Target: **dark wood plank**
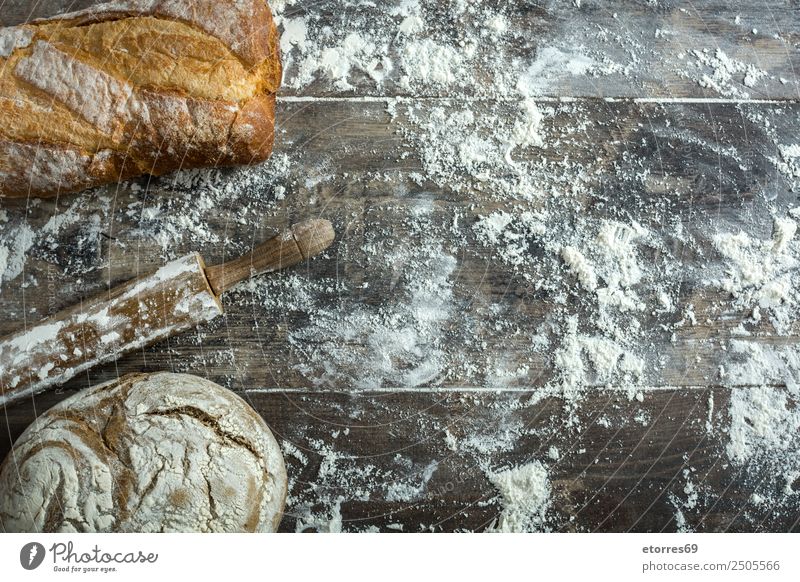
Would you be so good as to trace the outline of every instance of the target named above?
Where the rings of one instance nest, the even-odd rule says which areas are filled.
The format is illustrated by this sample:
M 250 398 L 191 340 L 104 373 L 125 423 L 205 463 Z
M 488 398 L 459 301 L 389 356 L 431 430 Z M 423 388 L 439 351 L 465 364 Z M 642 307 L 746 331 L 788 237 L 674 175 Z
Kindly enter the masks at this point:
M 719 343 L 734 338 L 772 346 L 795 346 L 798 330 L 778 334 L 766 317 L 756 325 L 726 292 L 705 279 L 728 268 L 711 242 L 715 232 L 742 233 L 770 241 L 773 216 L 783 216 L 798 203 L 793 180 L 776 169 L 777 144 L 793 144 L 798 105 L 600 103 L 559 105 L 545 128 L 547 142 L 561 138 L 560 147 L 522 151 L 519 158 L 537 164 L 536 175 L 544 187 L 582 183 L 573 195 L 518 200 L 464 179 L 453 182 L 424 172 L 424 156 L 397 133 L 443 105 L 414 101 L 415 121 L 407 120 L 400 107 L 393 121 L 382 103 L 323 102 L 280 105 L 282 138 L 274 160 L 261 169 L 194 173 L 140 181 L 65 200 L 9 203 L 0 232 L 15 233 L 24 222 L 36 233 L 23 274 L 2 286 L 0 332 L 9 332 L 106 287 L 157 268 L 165 259 L 198 250 L 211 265 L 244 251 L 293 221 L 320 216 L 334 221 L 339 240 L 328 254 L 292 272 L 261 279 L 225 298 L 227 318 L 98 370 L 73 385 L 105 380 L 125 371 L 169 369 L 202 372 L 218 382 L 231 386 L 303 388 L 356 387 L 378 353 L 372 327 L 393 316 L 400 328 L 411 323 L 415 284 L 440 281 L 454 297 L 446 306 L 461 316 L 443 317 L 431 348 L 442 352 L 434 375 L 415 383 L 421 386 L 540 386 L 556 381 L 552 352 L 564 341 L 562 324 L 542 332 L 554 314 L 580 316 L 588 325 L 599 317 L 557 254 L 559 245 L 569 241 L 570 231 L 559 229 L 530 241 L 525 267 L 515 268 L 496 254 L 503 248 L 479 242 L 474 228 L 476 221 L 495 212 L 547 211 L 554 222 L 587 226 L 609 219 L 638 223 L 652 232 L 652 241 L 638 248 L 640 262 L 659 266 L 635 288 L 649 308 L 633 317 L 642 331 L 635 348 L 649 364 L 643 386 L 702 386 L 719 380 L 718 370 L 729 358 Z M 375 381 L 386 388 L 403 385 L 397 375 L 418 369 L 425 357 L 412 357 Z M 659 289 L 667 289 L 677 305 L 673 311 L 656 313 Z M 438 275 L 429 253 L 454 261 L 452 274 Z M 498 384 L 497 373 L 522 367 L 528 372 Z M 510 111 L 514 104 L 472 104 L 472 109 Z M 551 349 L 535 349 L 530 338 L 543 332 Z M 52 219 L 64 221 L 56 234 L 46 232 L 45 225 Z M 357 315 L 349 338 L 338 328 Z M 343 348 L 352 351 L 352 361 L 336 356 Z M 685 312 L 691 305 L 696 322 L 689 325 Z M 339 370 L 332 377 L 327 366 L 335 361 Z M 569 129 L 577 122 L 587 127 L 577 133 Z M 568 167 L 558 163 L 565 155 L 572 160 Z M 413 175 L 421 172 L 429 178 L 420 182 Z
M 531 405 L 531 393 L 406 392 L 358 394 L 339 394 L 243 392 L 244 397 L 265 416 L 284 448 L 291 478 L 290 499 L 282 531 L 326 529 L 332 517 L 340 514 L 344 531 L 397 531 L 482 531 L 497 518 L 503 507 L 487 474 L 539 460 L 546 467 L 552 488 L 545 529 L 556 531 L 676 531 L 682 514 L 681 528 L 699 531 L 788 531 L 798 529 L 796 507 L 787 495 L 783 504 L 758 506 L 751 494 L 780 496 L 780 483 L 773 478 L 768 464 L 732 465 L 726 460 L 721 443 L 706 428 L 709 395 L 716 401 L 715 417 L 724 417 L 728 402 L 726 389 L 695 391 L 658 391 L 648 393 L 644 402 L 630 401 L 619 392 L 599 392 L 587 396 L 576 410 L 566 411 L 561 400 L 548 398 Z M 22 431 L 34 411 L 29 404 L 6 409 L 8 430 L 0 434 L 0 454 L 5 455 L 10 441 Z M 50 395 L 38 400 L 39 411 L 65 395 Z M 557 460 L 550 455 L 551 446 L 559 450 Z M 691 491 L 697 491 L 696 501 L 690 502 Z
M 504 1 L 466 4 L 455 2 L 422 3 L 423 30 L 409 34 L 398 33 L 407 12 L 398 11 L 399 2 L 386 3 L 304 0 L 280 7 L 280 21 L 304 18 L 309 42 L 305 52 L 296 47 L 286 55 L 287 69 L 284 95 L 378 95 L 451 96 L 455 93 L 491 95 L 499 90 L 514 93 L 517 78 L 507 79 L 508 74 L 520 76 L 533 66 L 535 91 L 540 95 L 584 97 L 714 97 L 799 99 L 800 89 L 795 71 L 800 70 L 800 56 L 797 50 L 800 13 L 794 0 L 772 1 L 768 3 L 699 1 L 688 4 L 672 1 L 652 3 L 601 0 L 526 2 Z M 352 89 L 338 88 L 318 65 L 311 67 L 310 83 L 301 82 L 299 64 L 307 58 L 319 63 L 324 50 L 341 48 L 347 35 L 353 33 L 375 46 L 364 53 L 363 62 L 386 57 L 392 65 L 381 85 L 356 66 L 345 79 Z M 421 79 L 419 57 L 403 57 L 407 43 L 431 41 L 462 56 L 450 69 L 457 81 L 444 85 Z M 92 0 L 5 0 L 0 18 L 7 25 L 93 4 Z M 748 87 L 744 82 L 749 64 L 757 73 Z M 402 81 L 409 73 L 413 79 L 410 88 Z

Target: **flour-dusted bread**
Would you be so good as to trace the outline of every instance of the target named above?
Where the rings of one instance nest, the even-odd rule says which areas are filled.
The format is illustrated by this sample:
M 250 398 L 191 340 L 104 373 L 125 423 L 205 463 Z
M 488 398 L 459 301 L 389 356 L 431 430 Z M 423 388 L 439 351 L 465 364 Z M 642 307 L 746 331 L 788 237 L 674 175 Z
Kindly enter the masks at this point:
M 143 174 L 159 175 L 181 168 L 251 164 L 267 159 L 273 148 L 275 94 L 282 79 L 277 30 L 265 0 L 122 0 L 16 27 L 0 28 L 0 197 L 48 196 L 72 192 Z
M 282 516 L 287 486 L 285 467 L 279 446 L 261 417 L 238 396 L 212 382 L 191 375 L 160 373 L 131 375 L 77 394 L 44 413 L 23 433 L 0 468 L 0 531 L 13 532 L 268 532 L 275 531 Z

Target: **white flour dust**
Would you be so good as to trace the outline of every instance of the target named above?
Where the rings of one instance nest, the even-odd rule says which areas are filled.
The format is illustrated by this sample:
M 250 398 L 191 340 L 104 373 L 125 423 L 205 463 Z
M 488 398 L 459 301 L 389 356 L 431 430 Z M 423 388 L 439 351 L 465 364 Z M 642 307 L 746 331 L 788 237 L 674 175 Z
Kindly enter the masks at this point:
M 798 313 L 798 291 L 800 284 L 798 269 L 800 254 L 800 245 L 795 237 L 798 223 L 788 217 L 775 218 L 772 238 L 764 240 L 755 239 L 743 232 L 718 234 L 714 238 L 715 247 L 725 259 L 724 275 L 712 283 L 735 297 L 734 307 L 752 311 L 753 319 L 758 320 L 762 315 L 768 317 L 778 333 L 785 335 L 790 333 Z
M 434 187 L 461 195 L 478 192 L 472 212 L 454 211 L 440 222 L 454 225 L 452 232 L 428 234 L 429 218 L 411 215 L 419 246 L 389 255 L 403 273 L 391 273 L 399 291 L 379 306 L 358 305 L 316 306 L 309 326 L 292 334 L 298 348 L 313 337 L 331 337 L 304 351 L 302 373 L 317 386 L 331 386 L 344 381 L 359 388 L 434 386 L 448 381 L 446 371 L 455 372 L 462 383 L 490 386 L 529 382 L 534 363 L 547 354 L 554 370 L 541 393 L 556 393 L 577 406 L 591 388 L 620 388 L 632 401 L 646 401 L 649 387 L 658 384 L 669 360 L 651 348 L 700 325 L 693 305 L 679 295 L 681 277 L 693 277 L 700 290 L 729 296 L 704 317 L 727 317 L 726 312 L 737 309 L 753 326 L 763 317 L 777 333 L 789 334 L 797 320 L 795 227 L 793 217 L 775 213 L 773 236 L 760 239 L 742 232 L 721 230 L 688 234 L 680 220 L 669 215 L 669 196 L 681 196 L 659 185 L 665 202 L 634 215 L 617 214 L 602 218 L 583 212 L 597 195 L 599 177 L 610 170 L 596 156 L 565 156 L 559 152 L 593 127 L 593 112 L 579 103 L 541 99 L 557 88 L 604 77 L 634 79 L 648 66 L 640 44 L 597 26 L 597 37 L 626 50 L 606 54 L 589 43 L 570 47 L 555 43 L 538 47 L 533 59 L 506 67 L 491 66 L 480 45 L 487 37 L 495 40 L 494 63 L 514 60 L 504 53 L 516 27 L 509 15 L 480 1 L 469 7 L 488 25 L 453 44 L 443 37 L 424 4 L 401 2 L 380 26 L 359 22 L 341 37 L 324 29 L 315 35 L 315 15 L 287 17 L 287 85 L 295 91 L 324 86 L 349 93 L 369 78 L 377 95 L 395 90 L 402 95 L 442 94 L 503 96 L 500 105 L 462 99 L 428 103 L 404 97 L 387 99 L 387 110 L 420 169 L 411 176 L 420 188 Z M 467 365 L 460 363 L 453 342 L 468 350 L 477 324 L 466 325 L 457 283 L 451 279 L 462 253 L 473 241 L 493 265 L 525 281 L 546 298 L 549 314 L 531 323 L 493 308 L 475 308 L 484 326 L 530 337 L 527 360 L 499 362 L 478 349 Z M 677 58 L 668 72 L 722 97 L 745 98 L 774 80 L 756 65 L 721 50 L 692 49 Z M 492 478 L 504 502 L 499 527 L 542 530 L 548 505 L 547 470 L 533 463 Z M 524 432 L 507 420 L 496 432 L 472 439 L 478 464 L 516 442 Z M 700 511 L 697 487 L 688 472 L 681 496 L 674 499 L 678 529 L 691 530 L 692 514 Z M 632 153 L 610 171 L 635 186 L 653 187 L 654 179 Z M 730 405 L 731 420 L 726 445 L 731 460 L 738 459 L 746 424 L 738 424 L 744 403 L 737 395 Z M 744 380 L 734 361 L 736 348 L 722 343 L 720 369 L 724 382 Z M 800 176 L 793 146 L 782 146 L 773 162 L 788 179 Z M 782 458 L 798 449 L 795 442 L 782 449 L 768 440 L 748 438 L 746 448 Z M 698 136 L 678 134 L 690 144 L 740 160 L 739 151 Z M 419 289 L 428 289 L 438 300 L 435 319 L 418 319 Z M 681 264 L 683 248 L 704 249 L 705 264 L 695 271 Z M 718 435 L 728 432 L 711 407 L 708 429 Z M 449 449 L 464 451 L 469 444 L 447 435 Z M 492 81 L 477 83 L 465 71 L 485 72 Z M 650 415 L 643 410 L 630 420 L 647 424 Z M 360 251 L 370 255 L 377 247 L 368 239 Z M 656 39 L 680 33 L 660 28 Z M 783 435 L 790 425 L 780 421 L 775 432 Z M 524 503 L 514 491 L 533 491 Z M 751 356 L 763 367 L 765 354 Z M 472 224 L 466 239 L 461 225 Z M 453 6 L 452 17 L 467 5 Z
M 757 86 L 763 78 L 769 75 L 751 63 L 747 63 L 731 58 L 718 47 L 714 52 L 708 49 L 699 50 L 695 49 L 690 52 L 690 57 L 693 61 L 693 65 L 685 75 L 691 79 L 695 80 L 699 86 L 712 90 L 718 94 L 729 97 L 746 98 L 750 96 L 749 90 Z
M 759 482 L 761 496 L 772 500 L 777 512 L 800 493 L 800 458 L 797 454 L 800 444 L 800 352 L 796 345 L 783 347 L 762 346 L 741 340 L 733 340 L 730 346 L 730 358 L 722 378 L 726 385 L 733 387 L 729 412 L 730 417 L 729 440 L 726 449 L 727 455 L 736 468 L 754 467 L 760 469 L 756 474 L 766 474 L 770 477 Z
M 536 531 L 544 529 L 546 515 L 550 502 L 550 492 L 551 488 L 547 470 L 540 462 L 535 461 L 515 468 L 489 474 L 489 479 L 501 495 L 503 508 L 496 524 L 489 527 L 488 531 L 512 533 Z

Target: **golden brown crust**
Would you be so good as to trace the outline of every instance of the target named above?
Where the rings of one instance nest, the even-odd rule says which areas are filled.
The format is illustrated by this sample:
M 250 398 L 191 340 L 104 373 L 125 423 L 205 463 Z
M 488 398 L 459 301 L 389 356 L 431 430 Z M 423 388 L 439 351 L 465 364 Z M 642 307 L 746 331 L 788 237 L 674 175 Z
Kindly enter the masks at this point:
M 274 137 L 274 103 L 281 76 L 277 29 L 264 0 L 128 0 L 107 4 L 10 29 L 0 30 L 0 197 L 49 196 L 77 191 L 147 173 L 159 175 L 178 169 L 253 164 L 270 156 Z
M 0 177 L 0 193 L 9 197 L 23 197 L 28 195 L 44 197 L 57 195 L 61 193 L 74 192 L 101 184 L 127 179 L 144 173 L 131 159 L 126 161 L 121 153 L 105 149 L 95 153 L 84 152 L 79 149 L 43 142 L 38 143 L 12 142 L 0 139 L 0 166 L 2 173 Z
M 155 91 L 142 91 L 141 96 L 149 111 L 150 124 L 143 128 L 135 126 L 126 129 L 132 148 L 145 154 L 139 161 L 145 174 L 160 175 L 175 170 L 175 161 L 180 159 L 181 167 L 188 168 L 211 166 L 250 165 L 264 160 L 271 154 L 274 130 L 274 95 L 257 95 L 241 105 L 241 109 L 233 110 L 229 103 L 199 99 Z M 170 155 L 163 155 L 168 147 Z
M 238 114 L 232 126 L 229 142 L 231 147 L 240 148 L 231 154 L 237 159 L 249 159 L 251 163 L 256 163 L 266 160 L 272 153 L 274 129 L 275 107 L 275 94 L 262 94 L 245 105 Z
M 222 41 L 229 49 L 251 67 L 256 67 L 264 61 L 276 57 L 274 49 L 278 35 L 270 9 L 264 0 L 122 0 L 96 5 L 83 10 L 34 21 L 34 25 L 57 22 L 66 27 L 82 26 L 134 17 L 148 16 L 184 22 L 200 29 Z

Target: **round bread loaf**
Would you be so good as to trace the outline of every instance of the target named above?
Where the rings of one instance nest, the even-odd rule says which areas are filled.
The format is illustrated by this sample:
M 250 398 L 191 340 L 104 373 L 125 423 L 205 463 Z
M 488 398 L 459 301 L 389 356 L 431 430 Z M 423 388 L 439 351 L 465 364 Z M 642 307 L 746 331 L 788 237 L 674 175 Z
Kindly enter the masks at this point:
M 208 380 L 185 374 L 131 374 L 118 380 L 79 393 L 44 413 L 21 435 L 0 469 L 0 529 L 9 532 L 275 532 L 282 516 L 287 487 L 285 466 L 278 444 L 261 417 L 238 396 Z

